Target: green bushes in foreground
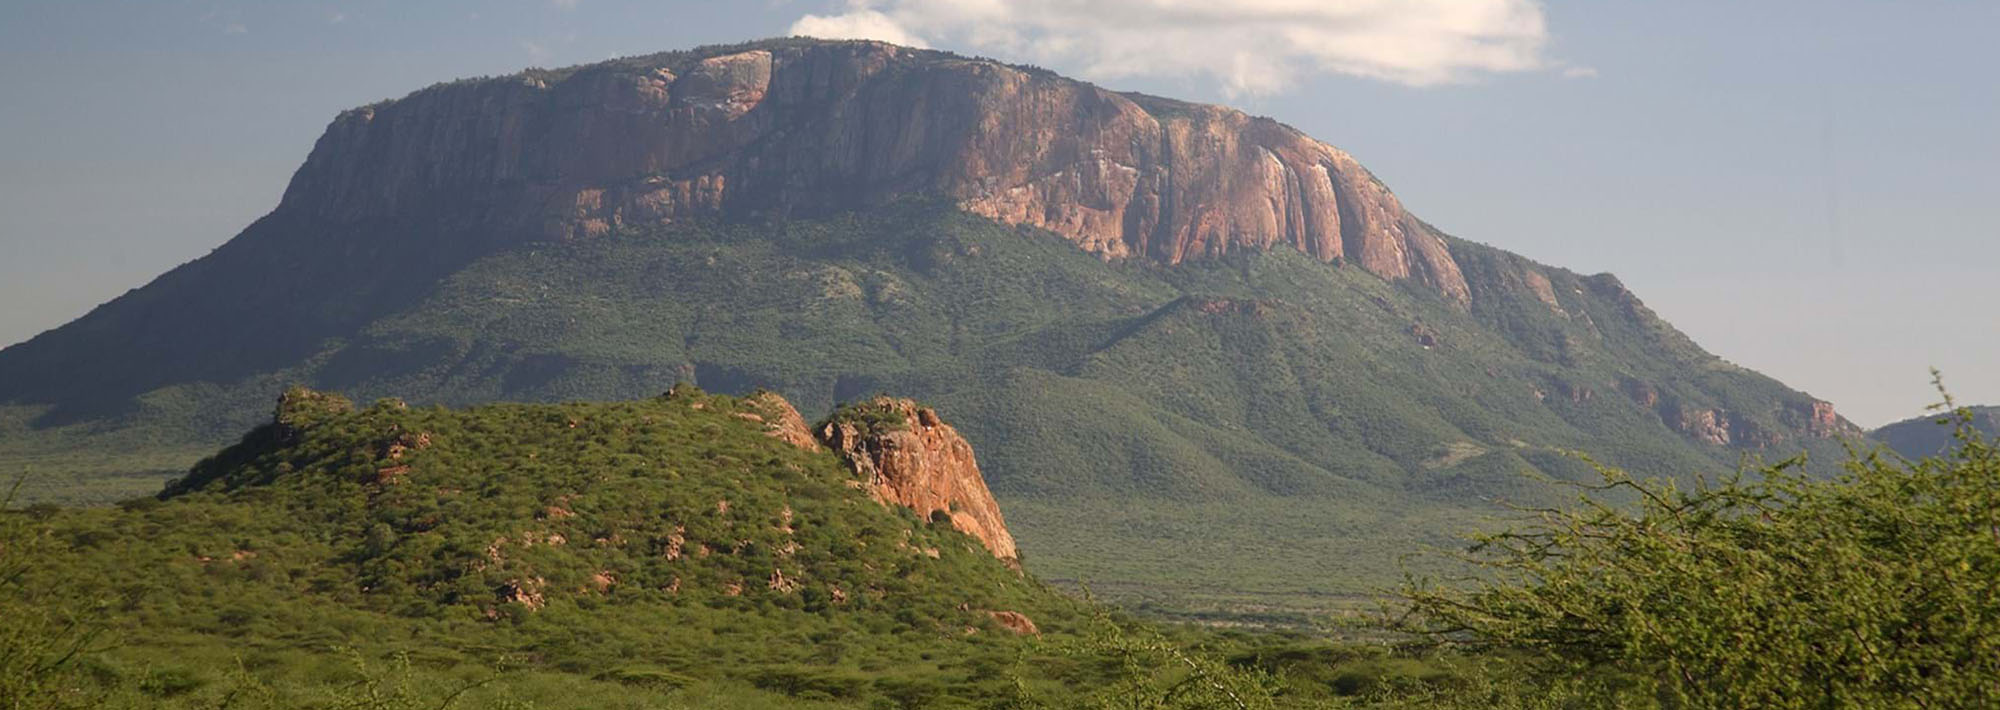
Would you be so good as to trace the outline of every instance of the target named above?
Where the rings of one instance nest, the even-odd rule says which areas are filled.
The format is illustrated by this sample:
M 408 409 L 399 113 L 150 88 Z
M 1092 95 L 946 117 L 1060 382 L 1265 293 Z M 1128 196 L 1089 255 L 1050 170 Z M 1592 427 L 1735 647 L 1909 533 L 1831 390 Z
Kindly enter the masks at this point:
M 1520 652 L 1536 677 L 1567 679 L 1579 701 L 1593 706 L 1813 708 L 1967 708 L 2000 706 L 2000 454 L 1961 417 L 1956 448 L 1946 456 L 1905 462 L 1873 454 L 1852 458 L 1844 474 L 1829 482 L 1806 478 L 1788 461 L 1741 478 L 1683 488 L 1639 481 L 1606 470 L 1601 489 L 1636 492 L 1638 510 L 1586 498 L 1579 509 L 1542 511 L 1533 527 L 1481 538 L 1473 556 L 1488 574 L 1466 586 L 1412 585 L 1411 624 L 1422 632 L 1475 650 Z
M 2000 706 L 2000 449 L 1976 431 L 1969 411 L 1957 410 L 1956 446 L 1945 456 L 1910 461 L 1874 453 L 1852 456 L 1843 474 L 1830 480 L 1807 477 L 1794 460 L 1686 489 L 1669 482 L 1641 481 L 1609 468 L 1573 508 L 1538 510 L 1517 530 L 1481 536 L 1468 554 L 1479 573 L 1450 583 L 1410 582 L 1399 627 L 1425 640 L 1411 649 L 1343 657 L 1329 648 L 1270 648 L 1234 655 L 1226 666 L 1121 633 L 1087 636 L 1088 654 L 1121 664 L 1120 681 L 1045 707 L 1219 708 L 1987 708 Z

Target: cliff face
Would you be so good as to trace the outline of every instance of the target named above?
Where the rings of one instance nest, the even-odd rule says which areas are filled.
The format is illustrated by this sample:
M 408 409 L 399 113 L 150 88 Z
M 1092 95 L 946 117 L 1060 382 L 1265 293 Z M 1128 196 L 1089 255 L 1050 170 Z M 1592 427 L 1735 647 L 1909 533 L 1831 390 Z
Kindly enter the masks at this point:
M 1172 264 L 1240 249 L 1295 248 L 1322 260 L 1344 259 L 1387 279 L 1418 279 L 1455 302 L 1468 302 L 1470 290 L 1442 239 L 1412 217 L 1392 194 L 1347 154 L 1281 124 L 1226 108 L 1121 94 L 1038 71 L 880 43 L 785 40 L 730 49 L 638 57 L 562 72 L 542 72 L 434 87 L 400 100 L 346 112 L 334 121 L 295 177 L 280 208 L 336 223 L 360 223 L 435 209 L 473 206 L 490 222 L 477 226 L 498 240 L 574 239 L 696 216 L 804 215 L 875 205 L 906 195 L 943 195 L 970 211 L 1009 223 L 1044 227 L 1105 258 L 1142 257 Z
M 842 454 L 869 485 L 877 500 L 909 507 L 923 517 L 946 514 L 955 528 L 980 540 L 995 557 L 1005 560 L 1018 559 L 1015 542 L 981 473 L 971 447 L 952 425 L 944 423 L 934 410 L 921 407 L 911 400 L 881 397 L 861 406 L 876 422 L 837 417 L 821 426 L 819 440 Z

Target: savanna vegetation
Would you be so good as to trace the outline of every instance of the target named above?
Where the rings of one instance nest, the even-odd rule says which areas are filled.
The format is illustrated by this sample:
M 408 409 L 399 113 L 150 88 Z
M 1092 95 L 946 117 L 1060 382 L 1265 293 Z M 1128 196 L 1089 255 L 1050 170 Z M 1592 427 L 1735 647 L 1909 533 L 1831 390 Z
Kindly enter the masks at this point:
M 1691 485 L 1603 469 L 1572 504 L 1525 511 L 1513 529 L 1482 536 L 1465 554 L 1480 572 L 1464 579 L 1412 578 L 1368 641 L 1335 641 L 1323 633 L 1162 625 L 1059 594 L 994 559 L 961 533 L 872 501 L 829 452 L 800 450 L 765 435 L 751 403 L 686 389 L 671 397 L 625 403 L 414 408 L 390 399 L 357 409 L 336 396 L 294 390 L 274 418 L 155 497 L 95 510 L 31 506 L 0 517 L 0 707 L 1436 708 L 1991 707 L 2000 688 L 2000 452 L 1971 426 L 1960 426 L 1949 454 L 1917 461 L 1864 452 L 1831 479 L 1801 475 L 1793 460 Z M 987 611 L 1028 614 L 1041 633 L 1012 634 Z

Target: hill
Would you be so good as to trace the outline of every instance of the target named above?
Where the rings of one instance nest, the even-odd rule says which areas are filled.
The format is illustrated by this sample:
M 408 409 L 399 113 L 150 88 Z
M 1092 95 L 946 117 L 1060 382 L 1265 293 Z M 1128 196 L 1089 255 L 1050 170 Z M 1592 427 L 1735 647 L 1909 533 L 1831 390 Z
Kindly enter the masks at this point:
M 1035 69 L 875 43 L 793 39 L 693 50 L 441 85 L 339 116 L 271 213 L 214 252 L 45 335 L 0 351 L 0 466 L 38 471 L 40 500 L 98 501 L 149 488 L 262 417 L 267 395 L 291 382 L 428 404 L 630 398 L 688 380 L 722 393 L 771 388 L 814 415 L 878 390 L 912 394 L 946 411 L 980 452 L 1032 572 L 1181 607 L 1364 594 L 1393 577 L 1402 554 L 1482 523 L 1501 500 L 1548 500 L 1547 480 L 1589 475 L 1574 450 L 1649 476 L 1735 469 L 1741 457 L 1838 452 L 1837 438 L 1860 434 L 1826 403 L 1704 352 L 1609 275 L 1581 275 L 1445 234 L 1420 221 L 1350 156 L 1281 124 L 1225 108 L 1108 91 Z
M 1917 417 L 1885 425 L 1871 432 L 1871 437 L 1903 457 L 1914 459 L 1936 456 L 1955 448 L 1957 443 L 1953 435 L 1956 419 L 1949 415 L 1940 415 Z M 1988 406 L 1974 406 L 1965 409 L 1975 429 L 1990 437 L 2000 436 L 2000 407 Z
M 1009 554 L 957 529 L 959 511 L 981 507 L 976 467 L 933 510 L 883 503 L 904 491 L 939 490 L 939 469 L 868 457 L 887 440 L 916 436 L 946 457 L 965 446 L 930 410 L 888 400 L 847 409 L 826 426 L 866 466 L 861 473 L 809 436 L 782 398 L 713 396 L 686 389 L 666 397 L 620 403 L 419 408 L 388 399 L 355 410 L 340 396 L 301 390 L 289 392 L 274 419 L 195 468 L 157 497 L 110 508 L 29 511 L 45 532 L 28 573 L 30 588 L 58 590 L 42 602 L 78 609 L 109 640 L 90 674 L 125 702 L 207 703 L 239 673 L 250 673 L 285 706 L 311 705 L 314 694 L 353 680 L 346 655 L 386 677 L 401 654 L 420 681 L 440 689 L 507 672 L 480 696 L 569 707 L 700 704 L 705 694 L 785 705 L 812 700 L 922 704 L 932 697 L 999 697 L 1028 633 L 1075 628 L 1079 607 L 1013 568 Z

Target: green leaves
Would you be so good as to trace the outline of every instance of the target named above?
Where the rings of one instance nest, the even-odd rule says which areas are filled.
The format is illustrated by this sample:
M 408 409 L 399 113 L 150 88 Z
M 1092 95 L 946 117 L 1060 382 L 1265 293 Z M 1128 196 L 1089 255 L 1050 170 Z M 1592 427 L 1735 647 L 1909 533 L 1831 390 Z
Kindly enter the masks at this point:
M 1902 463 L 1871 454 L 1854 458 L 1834 481 L 1808 479 L 1793 460 L 1685 490 L 1670 483 L 1634 480 L 1617 471 L 1601 469 L 1603 481 L 1571 508 L 1538 510 L 1522 528 L 1481 538 L 1471 552 L 1486 574 L 1465 588 L 1414 581 L 1406 590 L 1411 602 L 1410 627 L 1447 643 L 1530 652 L 1546 677 L 1591 678 L 1602 697 L 1674 707 L 1986 707 L 2000 698 L 2000 498 L 2000 461 L 1990 443 L 1966 426 L 1959 433 L 1959 447 L 1947 456 Z M 1636 508 L 1606 501 L 1613 490 L 1636 496 Z

